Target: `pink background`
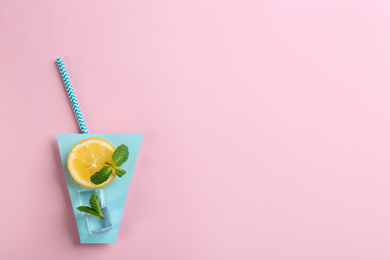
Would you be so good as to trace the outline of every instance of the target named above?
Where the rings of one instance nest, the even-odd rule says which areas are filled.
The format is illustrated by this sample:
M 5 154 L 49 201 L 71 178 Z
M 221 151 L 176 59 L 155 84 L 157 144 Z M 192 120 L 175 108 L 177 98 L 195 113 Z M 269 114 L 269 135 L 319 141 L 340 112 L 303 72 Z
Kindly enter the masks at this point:
M 31 1 L 4 1 L 0 2 L 1 169 L 0 259 L 81 259 L 93 255 L 94 259 L 290 259 L 390 259 L 390 159 L 390 3 L 386 0 L 275 1 L 249 0 L 215 0 Z M 59 56 L 64 59 L 89 130 L 93 133 L 141 133 L 145 135 L 129 192 L 117 243 L 106 245 L 80 245 L 58 153 L 55 133 L 78 133 L 78 128 L 55 62 Z

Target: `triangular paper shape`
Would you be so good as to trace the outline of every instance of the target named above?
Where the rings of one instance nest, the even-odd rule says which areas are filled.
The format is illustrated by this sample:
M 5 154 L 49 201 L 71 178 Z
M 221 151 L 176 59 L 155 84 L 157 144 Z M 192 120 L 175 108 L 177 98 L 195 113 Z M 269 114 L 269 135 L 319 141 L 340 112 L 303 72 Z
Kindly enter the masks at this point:
M 131 134 L 57 134 L 57 139 L 62 163 L 65 175 L 71 201 L 76 220 L 81 243 L 115 243 L 119 229 L 120 224 L 130 183 L 143 137 L 143 135 Z M 89 189 L 76 183 L 69 173 L 67 166 L 67 159 L 70 151 L 74 145 L 81 141 L 93 137 L 100 138 L 110 143 L 115 147 L 124 144 L 128 146 L 130 155 L 128 160 L 121 166 L 127 173 L 121 178 L 117 177 L 104 187 L 98 188 L 103 190 L 104 198 L 104 204 L 109 209 L 112 225 L 111 230 L 91 235 L 88 230 L 86 219 L 86 214 L 81 212 L 76 209 L 80 204 L 78 195 L 78 191 Z

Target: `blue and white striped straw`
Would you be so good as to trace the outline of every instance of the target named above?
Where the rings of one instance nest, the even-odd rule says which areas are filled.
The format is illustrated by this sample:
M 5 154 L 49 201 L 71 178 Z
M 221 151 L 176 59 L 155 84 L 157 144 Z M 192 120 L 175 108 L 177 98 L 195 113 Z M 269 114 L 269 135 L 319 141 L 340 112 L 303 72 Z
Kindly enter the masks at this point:
M 58 58 L 56 61 L 62 77 L 65 86 L 71 103 L 77 120 L 82 134 L 88 134 L 88 130 L 87 129 L 80 109 L 74 92 L 70 81 L 64 64 L 62 58 Z

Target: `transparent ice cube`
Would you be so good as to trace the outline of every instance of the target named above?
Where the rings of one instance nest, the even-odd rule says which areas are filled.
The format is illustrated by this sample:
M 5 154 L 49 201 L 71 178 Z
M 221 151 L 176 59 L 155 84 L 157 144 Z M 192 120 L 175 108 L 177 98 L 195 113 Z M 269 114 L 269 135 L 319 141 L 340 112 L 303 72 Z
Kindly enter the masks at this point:
M 112 225 L 108 208 L 104 207 L 105 208 L 101 208 L 102 213 L 105 218 L 104 220 L 98 217 L 87 214 L 86 215 L 86 219 L 89 232 L 92 235 L 101 232 L 107 231 L 112 229 Z
M 104 202 L 103 193 L 102 189 L 90 189 L 88 190 L 79 190 L 78 193 L 79 198 L 80 206 L 90 206 L 89 201 L 91 195 L 93 194 L 97 194 L 99 198 L 99 205 L 101 208 L 104 207 Z

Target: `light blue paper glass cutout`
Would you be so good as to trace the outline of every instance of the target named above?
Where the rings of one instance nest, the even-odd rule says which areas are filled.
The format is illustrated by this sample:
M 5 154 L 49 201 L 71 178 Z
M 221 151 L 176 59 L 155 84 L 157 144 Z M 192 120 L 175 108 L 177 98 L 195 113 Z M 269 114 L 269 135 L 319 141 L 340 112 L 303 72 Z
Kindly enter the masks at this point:
M 143 135 L 129 134 L 57 134 L 57 139 L 64 172 L 73 209 L 75 216 L 81 243 L 115 243 L 119 229 L 121 219 L 131 179 L 134 169 L 143 137 Z M 67 168 L 67 157 L 72 147 L 79 142 L 92 137 L 104 139 L 115 147 L 124 144 L 128 146 L 130 155 L 128 160 L 120 167 L 126 170 L 126 174 L 121 178 L 117 177 L 107 185 L 101 188 L 104 193 L 104 206 L 109 207 L 112 225 L 112 229 L 108 232 L 103 232 L 92 235 L 89 233 L 85 217 L 85 213 L 81 212 L 76 209 L 79 205 L 78 190 L 88 190 L 89 188 L 81 186 L 73 180 Z

